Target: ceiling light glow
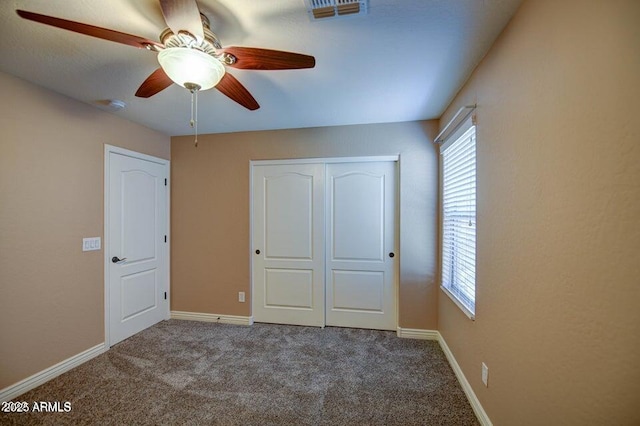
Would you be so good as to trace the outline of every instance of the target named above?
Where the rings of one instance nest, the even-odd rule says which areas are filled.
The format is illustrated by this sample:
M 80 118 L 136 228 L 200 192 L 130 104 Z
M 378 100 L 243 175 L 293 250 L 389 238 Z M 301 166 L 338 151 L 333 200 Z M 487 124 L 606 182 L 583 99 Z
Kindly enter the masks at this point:
M 195 85 L 199 86 L 199 90 L 207 90 L 212 88 L 217 85 L 224 75 L 225 71 L 224 65 L 216 58 L 208 54 L 196 49 L 181 47 L 173 47 L 162 50 L 158 55 L 158 60 L 161 66 L 171 80 L 183 87 L 187 84 Z

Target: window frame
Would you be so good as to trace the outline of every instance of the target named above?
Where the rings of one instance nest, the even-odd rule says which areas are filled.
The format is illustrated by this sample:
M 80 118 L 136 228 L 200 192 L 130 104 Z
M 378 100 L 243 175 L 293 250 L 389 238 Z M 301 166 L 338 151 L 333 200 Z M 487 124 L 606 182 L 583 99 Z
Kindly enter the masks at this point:
M 474 160 L 474 182 L 473 186 L 474 236 L 473 259 L 473 305 L 469 306 L 462 296 L 458 295 L 454 290 L 455 286 L 450 289 L 446 286 L 444 274 L 445 261 L 444 257 L 446 249 L 445 244 L 445 226 L 446 218 L 444 209 L 445 195 L 444 182 L 445 184 L 445 153 L 460 141 L 466 133 L 473 128 L 473 145 L 474 155 L 477 150 L 477 131 L 473 114 L 463 120 L 457 127 L 444 141 L 440 147 L 439 153 L 440 157 L 440 222 L 439 226 L 440 236 L 440 271 L 439 276 L 441 289 L 463 312 L 470 319 L 475 321 L 475 308 L 477 292 L 477 156 Z

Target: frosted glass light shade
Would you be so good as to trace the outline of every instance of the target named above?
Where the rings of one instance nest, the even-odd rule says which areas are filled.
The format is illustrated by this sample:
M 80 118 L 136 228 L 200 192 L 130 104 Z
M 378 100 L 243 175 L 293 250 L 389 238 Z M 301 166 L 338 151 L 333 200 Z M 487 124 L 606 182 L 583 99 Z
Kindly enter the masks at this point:
M 158 55 L 158 60 L 162 68 L 172 81 L 184 88 L 186 83 L 191 83 L 200 86 L 200 90 L 206 90 L 215 86 L 221 79 L 224 75 L 225 71 L 224 65 L 218 59 L 199 50 L 195 49 L 180 47 L 173 47 L 162 50 Z

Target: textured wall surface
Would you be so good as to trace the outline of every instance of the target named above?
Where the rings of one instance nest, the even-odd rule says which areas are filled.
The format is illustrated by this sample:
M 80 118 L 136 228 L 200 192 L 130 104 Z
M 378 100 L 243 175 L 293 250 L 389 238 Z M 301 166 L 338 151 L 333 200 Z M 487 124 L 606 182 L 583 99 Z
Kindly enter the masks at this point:
M 435 136 L 436 122 L 409 122 L 404 123 L 206 135 L 199 137 L 199 147 L 194 149 L 193 136 L 172 137 L 172 263 L 171 268 L 172 310 L 247 316 L 251 314 L 250 303 L 238 303 L 238 291 L 245 291 L 250 301 L 250 160 L 385 155 L 400 154 L 400 271 L 399 316 L 401 327 L 435 329 L 437 314 L 437 288 L 435 284 L 436 254 L 437 166 L 436 150 L 431 142 Z
M 103 180 L 104 144 L 110 144 L 165 158 L 170 157 L 170 141 L 168 137 L 95 108 L 53 93 L 6 74 L 0 72 L 0 86 L 3 98 L 0 116 L 0 301 L 0 390 L 104 341 L 104 294 L 103 251 L 82 252 L 82 237 L 103 236 Z
M 640 1 L 556 0 L 525 1 L 516 15 L 440 121 L 443 125 L 461 105 L 477 102 L 477 180 L 478 190 L 477 289 L 476 322 L 469 321 L 444 293 L 439 296 L 439 328 L 492 421 L 497 425 L 613 425 L 640 424 L 640 230 L 640 137 L 637 105 L 640 98 Z M 489 388 L 481 383 L 481 364 L 484 360 L 489 368 Z

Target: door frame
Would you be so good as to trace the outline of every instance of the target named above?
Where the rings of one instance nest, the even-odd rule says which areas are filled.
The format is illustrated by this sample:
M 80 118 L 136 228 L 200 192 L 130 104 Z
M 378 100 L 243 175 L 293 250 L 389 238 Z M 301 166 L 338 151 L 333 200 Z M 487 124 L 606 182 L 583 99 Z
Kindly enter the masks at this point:
M 335 157 L 304 158 L 292 159 L 250 160 L 249 193 L 250 219 L 249 246 L 248 254 L 249 258 L 249 266 L 250 288 L 251 294 L 249 299 L 250 305 L 250 314 L 253 318 L 254 285 L 253 272 L 253 263 L 254 259 L 253 252 L 253 239 L 254 227 L 253 190 L 254 166 L 275 165 L 310 164 L 324 164 L 322 165 L 341 163 L 386 162 L 397 162 L 395 170 L 396 175 L 395 214 L 396 220 L 394 225 L 395 241 L 397 247 L 393 248 L 398 255 L 398 266 L 395 272 L 394 284 L 395 323 L 397 328 L 399 324 L 400 307 L 399 304 L 399 295 L 401 259 L 400 246 L 400 195 L 401 183 L 400 179 L 401 157 L 399 153 L 394 155 L 373 156 Z M 325 308 L 326 310 L 326 284 L 325 286 Z M 326 258 L 326 249 L 322 256 Z M 325 313 L 325 322 L 326 324 L 326 311 Z M 327 325 L 324 323 L 323 328 Z
M 110 203 L 109 195 L 110 175 L 110 154 L 118 154 L 141 160 L 149 161 L 166 166 L 168 177 L 170 176 L 170 160 L 160 158 L 130 150 L 111 145 L 105 144 L 104 147 L 104 228 L 103 233 L 104 281 L 104 323 L 105 329 L 104 342 L 107 349 L 111 347 L 110 328 L 110 270 L 109 266 L 111 261 L 109 255 L 111 250 L 109 237 L 110 233 L 110 223 L 109 219 Z M 164 245 L 166 251 L 167 297 L 165 320 L 170 318 L 170 248 L 171 239 L 170 236 L 170 179 L 167 178 L 166 216 L 167 220 L 167 241 Z

